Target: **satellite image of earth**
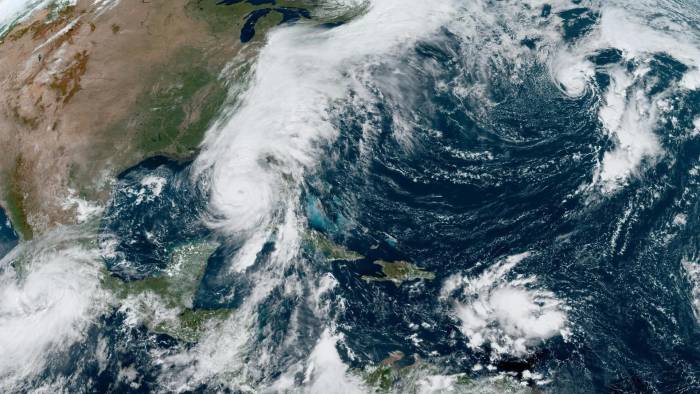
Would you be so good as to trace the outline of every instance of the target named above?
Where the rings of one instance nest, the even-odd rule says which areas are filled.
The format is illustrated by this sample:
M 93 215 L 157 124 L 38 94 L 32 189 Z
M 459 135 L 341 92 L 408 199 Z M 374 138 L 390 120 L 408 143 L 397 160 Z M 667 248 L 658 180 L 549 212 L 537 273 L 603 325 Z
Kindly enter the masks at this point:
M 696 0 L 0 0 L 0 393 L 700 393 L 700 2 Z

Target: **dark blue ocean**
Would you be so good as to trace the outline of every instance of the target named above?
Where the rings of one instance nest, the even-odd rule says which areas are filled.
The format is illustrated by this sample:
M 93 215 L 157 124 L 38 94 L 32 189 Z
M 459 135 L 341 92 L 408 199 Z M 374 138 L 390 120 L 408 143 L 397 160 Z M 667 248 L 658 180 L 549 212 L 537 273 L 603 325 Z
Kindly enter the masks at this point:
M 271 265 L 283 244 L 280 229 L 273 227 L 249 266 L 237 271 L 229 265 L 246 247 L 240 236 L 210 225 L 220 219 L 209 207 L 212 179 L 189 162 L 153 157 L 120 174 L 99 226 L 99 241 L 116 243 L 103 263 L 110 277 L 125 284 L 168 275 L 174 250 L 185 244 L 209 239 L 219 245 L 206 261 L 189 309 L 197 311 L 246 310 L 254 298 L 250 337 L 236 373 L 245 375 L 246 386 L 232 376 L 196 382 L 186 388 L 194 392 L 285 392 L 273 384 L 288 376 L 298 392 L 310 392 L 306 368 L 294 368 L 317 352 L 319 339 L 329 325 L 338 339 L 333 345 L 347 372 L 365 380 L 364 392 L 480 392 L 484 386 L 455 386 L 454 391 L 426 391 L 404 380 L 418 368 L 436 376 L 455 376 L 474 382 L 501 375 L 517 383 L 509 391 L 568 393 L 700 393 L 700 303 L 700 238 L 700 89 L 688 84 L 688 75 L 699 67 L 674 50 L 633 44 L 603 38 L 607 8 L 596 2 L 574 1 L 552 4 L 483 1 L 480 11 L 521 13 L 466 34 L 447 24 L 429 39 L 421 39 L 401 55 L 399 64 L 378 58 L 363 67 L 363 90 L 351 88 L 326 111 L 338 138 L 318 144 L 323 153 L 312 171 L 307 171 L 295 200 L 303 231 L 296 263 L 283 266 Z M 169 391 L 162 377 L 176 375 L 182 364 L 161 362 L 169 356 L 196 351 L 198 346 L 144 325 L 128 325 L 125 309 L 116 307 L 103 314 L 62 363 L 52 363 L 35 382 L 68 375 L 80 376 L 67 386 L 94 392 L 138 392 Z M 674 3 L 673 7 L 635 11 L 652 30 L 668 19 L 685 29 L 698 28 L 697 5 Z M 585 68 L 585 87 L 578 90 L 575 80 L 553 77 L 555 51 L 578 54 Z M 274 3 L 250 15 L 240 39 L 245 42 L 254 37 L 256 21 L 271 12 L 282 12 L 284 24 L 315 19 L 311 14 L 278 7 Z M 400 283 L 378 280 L 386 276 L 378 262 L 405 262 L 433 275 L 427 278 L 409 277 Z M 17 237 L 0 212 L 0 255 L 17 244 Z M 388 386 L 372 386 L 367 372 L 379 365 L 390 369 Z M 315 286 L 320 277 L 336 282 L 322 296 L 325 308 L 315 307 Z M 274 277 L 283 279 L 257 300 L 260 278 Z M 330 258 L 318 239 L 355 254 Z M 106 360 L 98 361 L 91 354 L 100 341 L 108 344 Z M 138 386 L 121 378 L 126 365 L 139 373 Z M 162 179 L 162 190 L 142 192 L 147 179 Z M 480 39 L 497 31 L 504 36 L 498 39 Z M 551 31 L 557 33 L 557 45 L 548 44 Z M 466 25 L 481 17 L 475 14 L 462 20 Z M 274 169 L 274 156 L 264 163 Z M 328 32 L 343 25 L 325 25 Z M 608 175 L 623 166 L 622 175 Z

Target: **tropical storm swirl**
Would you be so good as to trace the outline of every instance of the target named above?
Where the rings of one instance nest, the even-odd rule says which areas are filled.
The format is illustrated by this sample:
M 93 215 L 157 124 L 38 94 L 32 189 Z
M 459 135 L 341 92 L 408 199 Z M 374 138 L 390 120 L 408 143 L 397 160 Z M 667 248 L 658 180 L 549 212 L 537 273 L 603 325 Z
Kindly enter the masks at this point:
M 0 392 L 462 393 L 700 393 L 700 3 L 692 0 L 483 0 L 153 1 L 157 6 L 123 0 L 57 1 L 0 0 L 0 101 L 4 99 L 0 141 L 8 141 L 8 158 L 1 162 L 0 259 Z

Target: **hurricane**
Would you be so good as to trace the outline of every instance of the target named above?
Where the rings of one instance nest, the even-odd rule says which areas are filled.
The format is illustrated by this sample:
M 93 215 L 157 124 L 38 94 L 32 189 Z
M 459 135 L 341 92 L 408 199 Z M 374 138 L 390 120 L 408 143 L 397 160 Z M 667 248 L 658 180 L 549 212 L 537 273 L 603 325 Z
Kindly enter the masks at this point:
M 75 221 L 26 237 L 7 206 L 0 214 L 0 392 L 459 393 L 690 393 L 700 391 L 700 241 L 695 225 L 700 226 L 700 4 L 690 0 L 444 0 L 388 0 L 248 1 L 211 1 L 215 11 L 256 6 L 240 26 L 240 49 L 212 79 L 221 82 L 220 107 L 191 155 L 145 155 L 135 164 L 99 179 L 105 199 L 89 198 L 77 187 L 71 188 L 59 209 L 76 213 Z M 24 23 L 49 2 L 0 0 L 0 34 Z M 72 23 L 88 23 L 130 6 L 126 2 L 98 0 Z M 146 114 L 122 125 L 151 124 Z M 129 32 L 111 25 L 110 38 Z M 188 89 L 187 81 L 171 89 Z

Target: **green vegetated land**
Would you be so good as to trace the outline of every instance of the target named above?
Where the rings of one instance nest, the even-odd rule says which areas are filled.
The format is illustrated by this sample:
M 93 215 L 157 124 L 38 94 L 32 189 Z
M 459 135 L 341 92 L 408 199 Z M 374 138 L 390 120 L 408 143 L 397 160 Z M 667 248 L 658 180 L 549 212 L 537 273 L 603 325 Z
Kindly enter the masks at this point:
M 193 48 L 182 49 L 173 60 L 159 69 L 151 83 L 150 89 L 146 90 L 137 101 L 125 127 L 133 127 L 135 131 L 137 147 L 144 157 L 156 154 L 166 154 L 181 158 L 190 156 L 195 153 L 207 130 L 221 110 L 226 100 L 227 92 L 225 84 L 218 77 L 218 70 L 211 69 L 204 59 L 203 51 Z
M 249 4 L 245 2 L 229 6 L 220 4 L 219 1 L 211 0 L 192 0 L 186 4 L 186 10 L 188 14 L 207 23 L 212 34 L 231 34 L 242 27 L 246 15 L 258 7 Z
M 28 222 L 28 213 L 25 204 L 25 198 L 26 181 L 24 178 L 27 165 L 24 161 L 21 155 L 15 159 L 14 166 L 4 183 L 6 185 L 5 198 L 7 214 L 11 221 L 16 232 L 25 240 L 31 240 L 33 237 L 33 231 Z
M 409 262 L 403 261 L 387 262 L 389 261 L 378 260 L 373 263 L 382 267 L 382 272 L 384 276 L 379 277 L 366 275 L 361 278 L 368 282 L 393 282 L 397 287 L 407 281 L 411 281 L 421 279 L 431 280 L 435 278 L 435 274 L 424 270 L 417 266 Z
M 229 5 L 219 4 L 219 0 L 192 0 L 186 4 L 186 9 L 189 15 L 204 21 L 208 24 L 211 33 L 216 34 L 237 34 L 240 30 L 245 22 L 245 17 L 251 12 L 257 9 L 264 8 L 270 8 L 270 4 L 253 5 L 245 1 L 237 4 Z M 280 22 L 283 19 L 279 13 L 273 12 L 260 20 L 256 25 L 256 33 L 263 33 Z M 282 0 L 276 2 L 275 7 L 288 7 L 309 9 L 313 7 L 313 3 L 308 0 Z M 265 34 L 256 34 L 256 37 L 263 37 Z
M 339 260 L 352 261 L 362 260 L 366 257 L 356 252 L 334 243 L 321 233 L 314 230 L 309 230 L 304 237 L 305 241 L 312 247 L 312 249 L 319 253 L 328 261 L 335 261 Z
M 200 241 L 194 243 L 182 245 L 174 250 L 167 270 L 158 276 L 135 281 L 126 282 L 107 273 L 104 274 L 103 285 L 114 293 L 119 303 L 127 302 L 143 318 L 147 327 L 155 332 L 167 334 L 181 341 L 191 343 L 198 341 L 208 324 L 222 321 L 231 315 L 233 311 L 229 309 L 216 309 L 212 310 L 198 309 L 193 309 L 192 304 L 194 296 L 204 273 L 207 261 L 218 245 L 208 241 Z M 159 307 L 171 312 L 163 317 L 157 318 L 153 317 Z

